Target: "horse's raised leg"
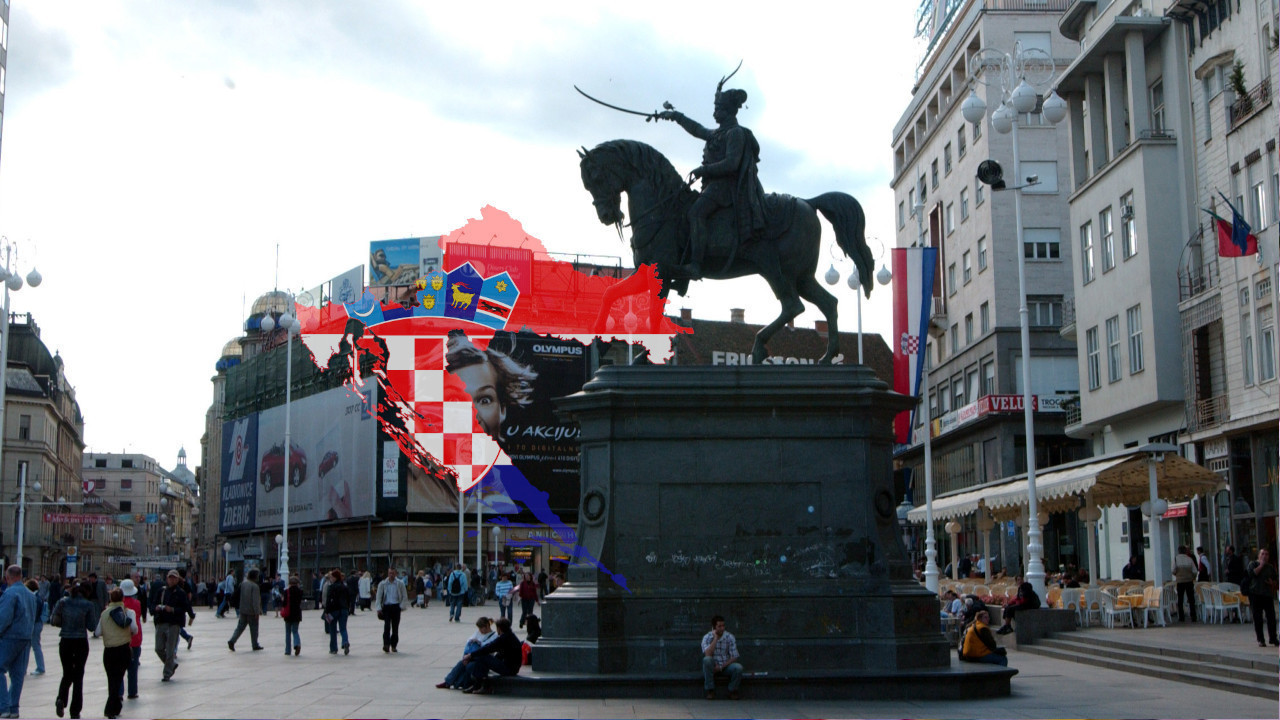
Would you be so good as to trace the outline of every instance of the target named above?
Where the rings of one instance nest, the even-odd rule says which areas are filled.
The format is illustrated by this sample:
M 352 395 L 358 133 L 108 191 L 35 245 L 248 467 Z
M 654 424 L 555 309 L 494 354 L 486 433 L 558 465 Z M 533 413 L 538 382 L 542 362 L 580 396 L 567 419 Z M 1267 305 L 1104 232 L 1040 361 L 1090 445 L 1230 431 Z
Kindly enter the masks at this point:
M 783 326 L 802 313 L 804 308 L 795 288 L 789 281 L 782 278 L 762 274 L 779 300 L 782 306 L 782 313 L 772 322 L 763 328 L 756 334 L 752 352 L 752 362 L 757 365 L 761 364 L 768 356 L 766 345 L 769 339 Z
M 830 364 L 835 356 L 839 351 L 839 334 L 837 322 L 837 299 L 822 287 L 815 277 L 809 276 L 802 279 L 799 284 L 798 293 L 804 299 L 814 304 L 823 313 L 828 325 L 828 339 L 826 352 L 818 362 L 822 364 Z

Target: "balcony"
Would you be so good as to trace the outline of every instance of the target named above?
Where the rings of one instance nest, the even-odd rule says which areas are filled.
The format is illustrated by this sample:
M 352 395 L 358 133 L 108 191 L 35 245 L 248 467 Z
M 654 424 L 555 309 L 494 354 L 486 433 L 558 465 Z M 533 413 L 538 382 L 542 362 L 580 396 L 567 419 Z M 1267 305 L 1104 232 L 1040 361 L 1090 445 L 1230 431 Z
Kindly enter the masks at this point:
M 1226 422 L 1230 419 L 1228 396 L 1223 395 L 1195 401 L 1193 417 L 1189 419 L 1188 432 L 1194 432 L 1214 428 Z
M 1214 258 L 1197 267 L 1183 267 L 1178 270 L 1179 282 L 1179 303 L 1191 299 L 1216 288 L 1220 285 L 1219 268 L 1218 260 Z
M 1082 421 L 1080 396 L 1076 395 L 1062 401 L 1060 405 L 1064 413 L 1064 426 L 1068 427 L 1081 425 Z
M 1268 80 L 1264 80 L 1247 94 L 1240 96 L 1227 108 L 1227 121 L 1228 133 L 1233 131 L 1262 109 L 1270 104 L 1271 94 Z

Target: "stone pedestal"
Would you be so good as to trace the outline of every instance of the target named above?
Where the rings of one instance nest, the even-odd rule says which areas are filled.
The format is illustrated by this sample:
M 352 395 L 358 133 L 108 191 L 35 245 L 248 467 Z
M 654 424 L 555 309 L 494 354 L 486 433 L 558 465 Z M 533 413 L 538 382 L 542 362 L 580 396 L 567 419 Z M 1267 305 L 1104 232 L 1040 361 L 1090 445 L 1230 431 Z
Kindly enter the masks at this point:
M 952 662 L 940 626 L 938 600 L 912 579 L 897 520 L 891 473 L 892 417 L 912 402 L 891 392 L 867 367 L 755 366 L 735 367 L 615 366 L 603 368 L 579 393 L 559 401 L 558 411 L 580 423 L 582 495 L 578 541 L 613 577 L 589 566 L 570 568 L 566 584 L 548 598 L 543 611 L 543 636 L 534 653 L 534 671 L 647 675 L 698 670 L 701 641 L 713 615 L 724 615 L 748 671 L 760 672 L 833 671 L 875 673 L 947 669 Z

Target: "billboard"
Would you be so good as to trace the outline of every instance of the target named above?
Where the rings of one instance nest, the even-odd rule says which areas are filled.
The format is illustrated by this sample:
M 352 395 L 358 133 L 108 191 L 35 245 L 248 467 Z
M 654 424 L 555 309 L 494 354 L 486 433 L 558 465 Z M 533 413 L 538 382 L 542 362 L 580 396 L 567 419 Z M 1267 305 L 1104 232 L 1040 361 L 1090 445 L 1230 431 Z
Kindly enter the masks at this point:
M 280 526 L 282 518 L 284 482 L 289 482 L 290 523 L 307 523 L 372 515 L 374 511 L 374 449 L 377 422 L 372 413 L 372 388 L 358 393 L 345 386 L 294 401 L 291 409 L 290 448 L 286 464 L 285 445 L 285 407 L 281 405 L 259 413 L 257 419 L 256 489 L 254 494 L 253 527 L 258 529 Z
M 499 333 L 488 347 L 505 351 L 512 361 L 529 369 L 535 376 L 531 381 L 532 391 L 529 404 L 512 406 L 501 422 L 499 444 L 511 459 L 512 463 L 533 486 L 549 494 L 550 509 L 559 512 L 574 512 L 578 509 L 580 492 L 579 469 L 579 429 L 576 423 L 563 421 L 555 415 L 551 400 L 579 392 L 586 379 L 588 360 L 587 347 L 581 343 L 531 334 Z
M 257 475 L 258 415 L 255 413 L 239 419 L 225 422 L 223 429 L 221 455 L 221 467 L 222 471 L 219 516 L 220 533 L 252 530 L 254 526 L 256 495 L 255 490 Z

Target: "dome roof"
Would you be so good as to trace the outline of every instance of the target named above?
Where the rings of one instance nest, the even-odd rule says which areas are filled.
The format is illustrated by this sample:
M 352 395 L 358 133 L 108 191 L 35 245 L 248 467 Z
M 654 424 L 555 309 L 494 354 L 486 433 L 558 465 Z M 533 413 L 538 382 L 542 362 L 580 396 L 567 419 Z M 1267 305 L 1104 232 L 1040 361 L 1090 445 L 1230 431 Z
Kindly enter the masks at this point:
M 274 290 L 264 294 L 254 301 L 251 307 L 250 316 L 259 315 L 268 312 L 282 313 L 290 309 L 291 305 L 291 301 L 289 296 L 285 291 Z
M 235 357 L 236 358 L 242 357 L 243 351 L 239 338 L 232 338 L 223 346 L 220 357 L 225 358 Z

